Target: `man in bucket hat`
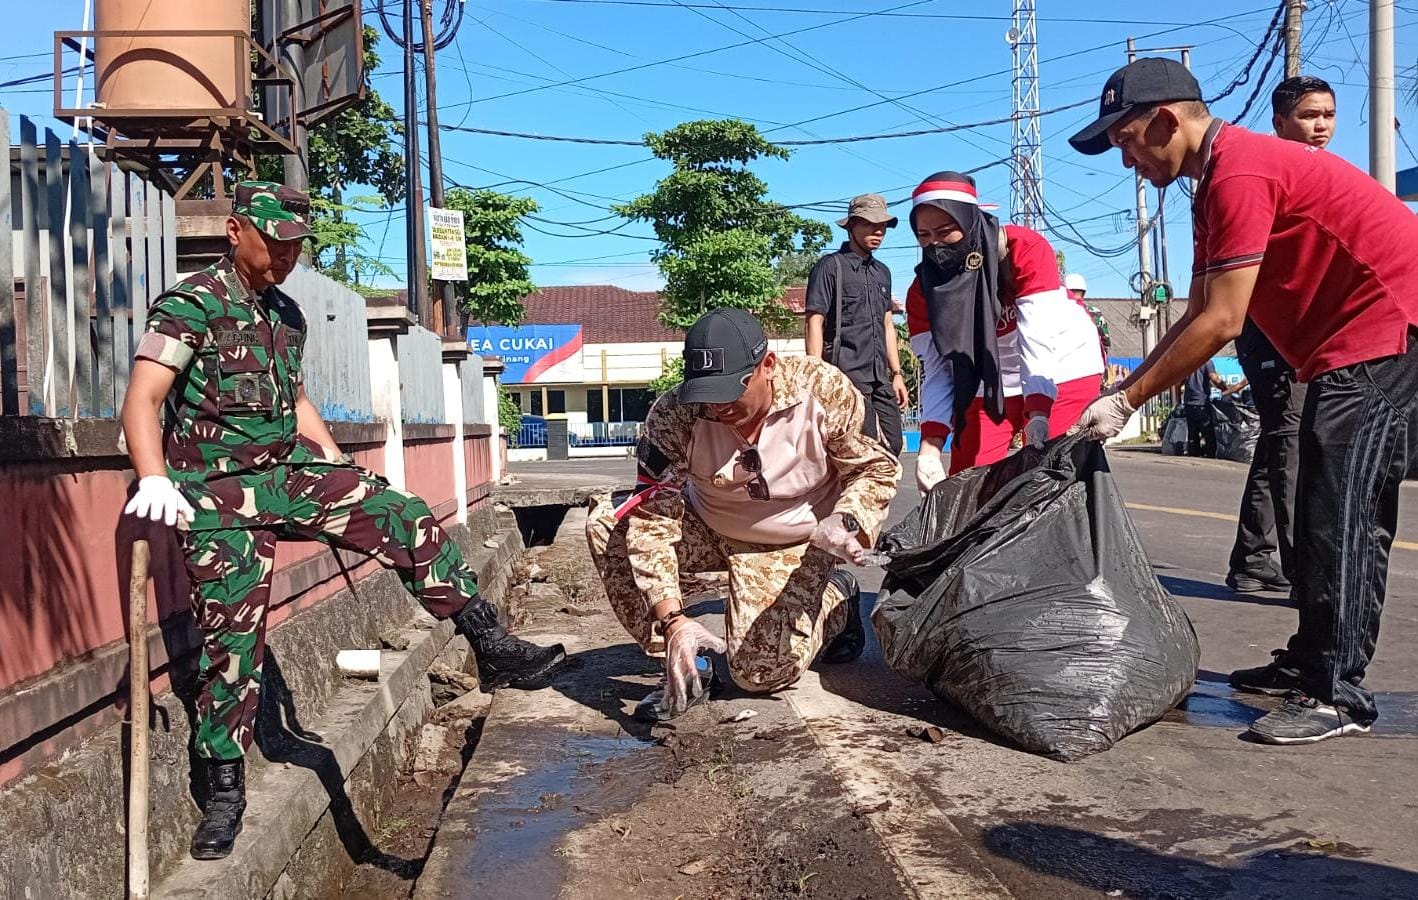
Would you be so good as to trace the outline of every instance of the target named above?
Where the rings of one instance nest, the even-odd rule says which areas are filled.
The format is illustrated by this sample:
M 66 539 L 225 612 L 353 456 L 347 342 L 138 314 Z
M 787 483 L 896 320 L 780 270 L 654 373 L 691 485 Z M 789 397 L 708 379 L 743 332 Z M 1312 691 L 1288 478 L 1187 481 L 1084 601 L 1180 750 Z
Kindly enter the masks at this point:
M 900 470 L 896 458 L 862 432 L 863 398 L 844 374 L 814 357 L 777 358 L 756 318 L 741 309 L 718 309 L 703 316 L 686 334 L 684 383 L 658 400 L 648 415 L 637 450 L 638 491 L 620 504 L 598 503 L 586 526 L 591 549 L 616 617 L 648 654 L 665 657 L 666 683 L 637 706 L 636 717 L 653 722 L 672 718 L 706 696 L 713 679 L 709 654 L 725 654 L 729 676 L 744 690 L 769 693 L 791 685 L 816 658 L 830 664 L 850 661 L 862 653 L 865 639 L 856 580 L 837 564 L 861 561 L 883 525 Z M 680 575 L 724 570 L 730 575 L 722 641 L 684 612 Z
M 475 575 L 423 501 L 357 465 L 342 452 L 303 389 L 302 365 L 307 326 L 298 304 L 278 288 L 296 265 L 308 228 L 309 201 L 303 193 L 271 182 L 238 183 L 226 231 L 232 249 L 223 260 L 168 289 L 149 309 L 146 332 L 139 343 L 122 412 L 124 434 L 139 487 L 124 512 L 178 527 L 203 644 L 193 741 L 197 754 L 207 761 L 208 796 L 190 850 L 198 860 L 228 856 L 240 830 L 245 804 L 244 757 L 252 742 L 262 676 L 266 618 L 278 536 L 299 537 L 366 554 L 398 572 L 405 586 L 431 614 L 451 619 L 475 650 L 484 689 L 539 686 L 565 655 L 560 645 L 544 649 L 507 634 L 493 605 L 479 596 Z
M 1193 205 L 1194 263 L 1188 310 L 1118 390 L 1100 397 L 1083 412 L 1077 430 L 1098 440 L 1115 436 L 1141 403 L 1176 384 L 1241 333 L 1248 315 L 1308 386 L 1301 422 L 1294 539 L 1297 568 L 1292 597 L 1299 610 L 1298 630 L 1267 665 L 1232 672 L 1231 683 L 1238 689 L 1285 696 L 1283 704 L 1251 725 L 1252 737 L 1276 744 L 1309 743 L 1368 730 L 1378 714 L 1373 695 L 1362 683 L 1377 643 L 1389 555 L 1397 524 L 1399 489 L 1418 444 L 1418 219 L 1395 196 L 1348 162 L 1319 148 L 1248 131 L 1212 117 L 1192 74 L 1172 60 L 1144 57 L 1116 71 L 1104 85 L 1097 119 L 1069 140 L 1078 151 L 1094 156 L 1119 147 L 1123 164 L 1161 188 L 1184 176 L 1196 180 Z
M 852 199 L 846 216 L 838 221 L 849 237 L 838 250 L 819 259 L 809 274 L 806 299 L 805 340 L 808 354 L 825 360 L 845 372 L 866 400 L 864 427 L 866 435 L 877 438 L 894 454 L 899 454 L 902 446 L 902 411 L 910 401 L 902 372 L 893 315 L 890 270 L 873 255 L 883 242 L 887 230 L 896 226 L 898 220 L 888 210 L 886 199 L 876 194 L 863 194 Z

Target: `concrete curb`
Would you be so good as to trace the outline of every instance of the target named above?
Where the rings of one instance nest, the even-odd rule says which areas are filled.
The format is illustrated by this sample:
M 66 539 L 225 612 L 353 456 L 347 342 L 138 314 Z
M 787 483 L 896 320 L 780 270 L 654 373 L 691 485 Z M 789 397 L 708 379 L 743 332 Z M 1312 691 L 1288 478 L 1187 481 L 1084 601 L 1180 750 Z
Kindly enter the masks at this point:
M 184 860 L 153 892 L 154 897 L 205 898 L 217 893 L 234 898 L 261 898 L 269 894 L 304 840 L 331 806 L 331 798 L 315 769 L 292 763 L 268 766 L 254 777 L 248 787 L 248 807 L 244 820 L 244 832 L 231 856 L 219 861 Z M 334 699 L 321 721 L 311 730 L 325 738 L 322 750 L 332 758 L 343 782 L 415 692 L 417 684 L 455 635 L 452 623 L 444 621 L 425 631 L 413 627 L 402 632 L 411 642 L 409 651 L 385 651 L 378 684 L 349 682 Z
M 248 807 L 233 855 L 218 861 L 183 860 L 153 888 L 153 897 L 203 898 L 219 894 L 230 898 L 307 897 L 326 868 L 352 867 L 354 861 L 310 859 L 327 854 L 302 852 L 307 842 L 317 842 L 316 830 L 339 808 L 365 819 L 349 795 L 371 793 L 352 784 L 354 774 L 382 738 L 388 740 L 397 762 L 402 762 L 404 740 L 427 721 L 434 710 L 426 671 L 436 662 L 452 654 L 461 663 L 470 652 L 465 640 L 457 636 L 451 622 L 435 620 L 420 611 L 400 633 L 409 641 L 407 651 L 384 650 L 378 683 L 345 680 L 319 720 L 307 728 L 324 739 L 321 743 L 310 743 L 292 752 L 292 761 L 248 768 Z M 516 529 L 497 532 L 492 548 L 485 545 L 467 556 L 470 566 L 478 572 L 481 591 L 492 599 L 503 600 L 512 565 L 524 550 Z M 362 829 L 373 833 L 376 822 L 366 821 Z M 298 860 L 301 872 L 290 871 Z

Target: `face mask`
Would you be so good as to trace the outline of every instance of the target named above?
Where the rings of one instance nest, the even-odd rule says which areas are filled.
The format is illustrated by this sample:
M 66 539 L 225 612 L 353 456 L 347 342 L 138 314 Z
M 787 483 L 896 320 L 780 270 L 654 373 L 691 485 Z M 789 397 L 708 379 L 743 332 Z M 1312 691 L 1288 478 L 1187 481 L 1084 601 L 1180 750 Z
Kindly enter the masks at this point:
M 952 244 L 934 243 L 923 248 L 923 258 L 929 263 L 946 272 L 953 273 L 963 267 L 964 261 L 969 252 L 969 241 L 962 240 Z

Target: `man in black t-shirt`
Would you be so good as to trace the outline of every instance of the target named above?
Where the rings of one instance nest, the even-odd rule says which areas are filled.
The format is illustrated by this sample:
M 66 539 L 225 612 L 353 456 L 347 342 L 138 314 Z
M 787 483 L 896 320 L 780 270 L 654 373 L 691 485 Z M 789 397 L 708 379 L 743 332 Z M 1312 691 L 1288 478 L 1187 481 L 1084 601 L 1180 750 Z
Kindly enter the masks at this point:
M 890 270 L 872 254 L 880 247 L 887 230 L 898 223 L 889 212 L 884 197 L 870 193 L 852 199 L 847 216 L 837 222 L 848 232 L 848 239 L 837 252 L 827 254 L 816 263 L 809 276 L 806 295 L 805 340 L 808 355 L 826 360 L 847 375 L 865 398 L 863 433 L 880 441 L 893 455 L 899 455 L 902 445 L 902 411 L 910 398 L 903 378 L 894 321 Z
M 1297 381 L 1296 374 L 1249 318 L 1235 347 L 1260 417 L 1261 432 L 1241 500 L 1237 533 L 1230 559 L 1226 585 L 1243 594 L 1265 590 L 1289 591 L 1296 570 L 1293 546 L 1295 497 L 1299 461 L 1300 423 L 1305 401 L 1305 385 Z M 1296 76 L 1285 80 L 1272 92 L 1273 126 L 1278 137 L 1321 148 L 1325 147 L 1333 134 L 1335 99 L 1331 85 L 1314 76 Z M 1277 549 L 1280 563 L 1278 572 L 1271 555 Z

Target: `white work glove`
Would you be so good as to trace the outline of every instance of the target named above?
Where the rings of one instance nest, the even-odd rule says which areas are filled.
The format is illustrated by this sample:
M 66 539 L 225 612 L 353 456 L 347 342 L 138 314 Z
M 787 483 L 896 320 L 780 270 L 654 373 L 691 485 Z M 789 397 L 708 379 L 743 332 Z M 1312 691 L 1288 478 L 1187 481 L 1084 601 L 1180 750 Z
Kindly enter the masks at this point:
M 1076 423 L 1069 431 L 1070 435 L 1080 435 L 1087 439 L 1102 441 L 1114 437 L 1122 431 L 1129 419 L 1136 410 L 1128 400 L 1124 391 L 1120 390 L 1098 397 L 1087 406 Z
M 1049 417 L 1047 413 L 1037 412 L 1030 417 L 1024 428 L 1024 438 L 1025 444 L 1036 449 L 1042 449 L 1049 440 Z
M 858 538 L 859 529 L 854 528 L 849 530 L 841 513 L 835 513 L 819 521 L 809 539 L 810 544 L 829 553 L 843 561 L 855 564 L 860 564 L 867 551 Z
M 678 715 L 687 709 L 691 701 L 699 696 L 705 689 L 697 673 L 696 658 L 702 650 L 726 654 L 727 646 L 724 640 L 714 635 L 696 621 L 681 617 L 669 630 L 666 640 L 666 698 L 671 716 Z
M 922 494 L 928 494 L 937 483 L 945 479 L 946 475 L 940 454 L 920 453 L 916 462 L 916 480 L 918 488 Z
M 160 475 L 141 477 L 135 495 L 124 508 L 124 513 L 173 526 L 181 521 L 183 525 L 190 524 L 195 517 L 194 509 L 168 477 Z

